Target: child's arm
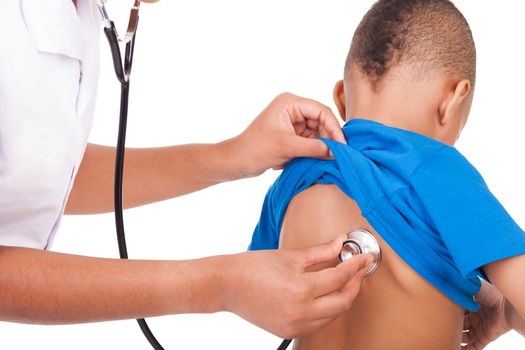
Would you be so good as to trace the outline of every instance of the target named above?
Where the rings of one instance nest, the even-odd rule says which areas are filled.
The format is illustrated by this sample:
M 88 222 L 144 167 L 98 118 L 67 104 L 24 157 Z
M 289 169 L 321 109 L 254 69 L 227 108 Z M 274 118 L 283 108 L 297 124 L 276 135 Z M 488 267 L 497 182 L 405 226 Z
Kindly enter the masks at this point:
M 505 315 L 507 322 L 510 327 L 510 328 L 515 330 L 523 336 L 525 337 L 525 319 L 519 314 L 514 306 L 507 301 L 506 300 L 505 309 Z
M 523 291 L 525 290 L 525 254 L 487 264 L 483 269 L 489 279 L 503 295 L 509 305 L 506 306 L 505 315 L 510 326 L 521 334 L 525 336 L 525 295 Z
M 484 349 L 487 345 L 512 329 L 516 330 L 521 334 L 525 336 L 525 323 L 519 315 L 514 307 L 506 300 L 498 289 L 489 283 L 483 282 L 482 288 L 475 298 L 481 307 L 478 311 L 468 313 L 464 320 L 464 330 L 462 340 L 464 344 L 461 350 L 479 350 Z

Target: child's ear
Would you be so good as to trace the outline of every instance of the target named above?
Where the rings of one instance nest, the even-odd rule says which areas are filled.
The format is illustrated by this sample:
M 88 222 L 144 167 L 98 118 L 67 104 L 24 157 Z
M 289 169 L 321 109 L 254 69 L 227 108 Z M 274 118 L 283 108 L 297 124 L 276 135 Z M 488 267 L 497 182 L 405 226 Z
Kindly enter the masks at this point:
M 449 91 L 445 98 L 442 102 L 438 109 L 439 117 L 439 125 L 444 126 L 457 123 L 457 118 L 462 118 L 461 111 L 465 109 L 462 108 L 464 103 L 468 102 L 468 98 L 472 88 L 470 80 L 461 80 L 454 86 Z
M 344 84 L 343 80 L 339 80 L 335 85 L 333 91 L 333 97 L 339 113 L 343 121 L 346 121 L 346 101 L 345 97 Z

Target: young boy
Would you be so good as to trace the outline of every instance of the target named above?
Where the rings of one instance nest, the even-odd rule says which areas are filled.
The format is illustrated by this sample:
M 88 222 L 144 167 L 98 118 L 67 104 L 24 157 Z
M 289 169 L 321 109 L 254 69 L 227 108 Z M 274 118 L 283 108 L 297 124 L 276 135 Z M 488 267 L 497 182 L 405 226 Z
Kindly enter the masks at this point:
M 525 234 L 492 195 L 480 175 L 453 146 L 466 122 L 472 102 L 475 80 L 476 51 L 468 23 L 449 0 L 379 0 L 364 17 L 355 33 L 345 67 L 344 81 L 337 82 L 334 91 L 334 99 L 343 120 L 347 121 L 343 129 L 348 145 L 326 140 L 336 160 L 297 159 L 290 163 L 269 191 L 250 249 L 303 247 L 326 241 L 354 229 L 367 229 L 377 238 L 382 250 L 382 259 L 377 271 L 363 282 L 361 292 L 350 310 L 314 334 L 295 339 L 295 349 L 417 349 L 456 350 L 460 348 L 465 310 L 476 311 L 480 307 L 474 298 L 481 285 L 480 277 L 490 280 L 505 296 L 503 322 L 525 334 Z M 463 339 L 467 342 L 477 336 L 473 333 Z M 471 349 L 482 348 L 471 343 Z

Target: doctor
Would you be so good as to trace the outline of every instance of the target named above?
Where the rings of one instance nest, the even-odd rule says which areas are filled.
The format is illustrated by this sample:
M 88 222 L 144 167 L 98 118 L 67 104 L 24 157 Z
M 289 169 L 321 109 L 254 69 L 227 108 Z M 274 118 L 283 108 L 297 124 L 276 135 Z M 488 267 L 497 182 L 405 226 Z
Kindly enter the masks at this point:
M 140 261 L 107 259 L 61 254 L 49 251 L 64 212 L 82 214 L 112 211 L 114 148 L 87 144 L 93 117 L 99 68 L 98 55 L 100 21 L 94 0 L 10 0 L 0 2 L 0 320 L 33 323 L 56 324 L 99 321 L 182 313 L 230 311 L 281 337 L 291 338 L 317 329 L 350 307 L 358 291 L 365 267 L 369 262 L 365 256 L 357 257 L 336 267 L 316 272 L 306 272 L 307 267 L 336 258 L 344 238 L 304 250 L 263 251 L 185 261 Z M 153 149 L 129 149 L 127 155 L 124 204 L 127 208 L 175 197 L 223 182 L 258 175 L 270 168 L 280 168 L 292 158 L 300 156 L 327 157 L 329 152 L 322 142 L 311 138 L 320 135 L 345 142 L 332 111 L 319 103 L 289 94 L 281 94 L 263 111 L 242 134 L 218 144 L 196 144 Z

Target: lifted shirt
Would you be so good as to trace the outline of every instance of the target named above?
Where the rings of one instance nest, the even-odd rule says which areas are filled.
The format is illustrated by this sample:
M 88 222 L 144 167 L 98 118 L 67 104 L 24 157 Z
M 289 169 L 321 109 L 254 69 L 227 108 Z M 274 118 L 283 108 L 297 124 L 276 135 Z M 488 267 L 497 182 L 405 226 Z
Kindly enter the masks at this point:
M 462 307 L 474 311 L 480 307 L 472 298 L 480 289 L 481 267 L 491 262 L 525 253 L 525 233 L 514 221 L 490 191 L 480 174 L 456 149 L 440 142 L 413 132 L 391 127 L 369 120 L 354 119 L 345 124 L 343 129 L 348 145 L 322 138 L 333 153 L 335 160 L 320 160 L 308 158 L 297 158 L 290 163 L 269 190 L 264 201 L 260 220 L 256 227 L 249 249 L 253 250 L 278 248 L 281 225 L 288 205 L 294 196 L 315 184 L 334 184 L 357 203 L 363 215 L 374 228 L 399 256 L 425 279 Z

